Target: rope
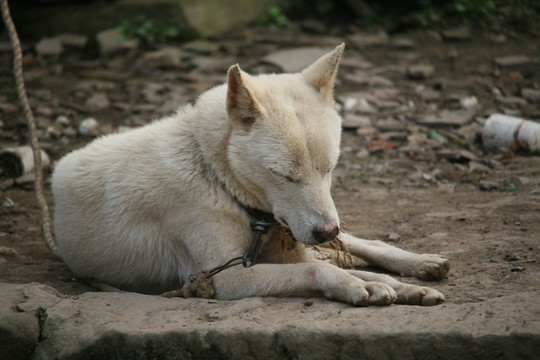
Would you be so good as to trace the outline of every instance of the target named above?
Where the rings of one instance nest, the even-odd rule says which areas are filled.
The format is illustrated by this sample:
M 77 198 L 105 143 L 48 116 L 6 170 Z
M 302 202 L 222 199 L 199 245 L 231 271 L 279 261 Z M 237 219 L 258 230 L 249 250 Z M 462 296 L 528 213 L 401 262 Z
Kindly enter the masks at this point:
M 18 97 L 22 105 L 29 130 L 30 138 L 30 144 L 33 151 L 35 174 L 35 179 L 34 186 L 36 197 L 41 213 L 41 232 L 46 244 L 55 257 L 59 257 L 58 249 L 54 238 L 52 234 L 50 215 L 49 209 L 45 198 L 43 184 L 43 174 L 41 152 L 38 141 L 35 120 L 29 104 L 24 83 L 22 65 L 22 53 L 19 39 L 13 22 L 11 17 L 7 0 L 0 0 L 1 10 L 4 23 L 8 32 L 13 49 L 14 56 L 13 63 L 13 70 Z

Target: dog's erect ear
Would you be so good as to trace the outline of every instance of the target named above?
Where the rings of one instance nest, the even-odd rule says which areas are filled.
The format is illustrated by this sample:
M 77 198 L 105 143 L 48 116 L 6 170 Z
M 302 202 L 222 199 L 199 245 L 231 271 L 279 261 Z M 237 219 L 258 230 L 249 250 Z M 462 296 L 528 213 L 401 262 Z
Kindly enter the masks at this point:
M 329 103 L 333 103 L 333 92 L 335 79 L 340 60 L 346 45 L 343 43 L 338 46 L 333 51 L 322 56 L 314 63 L 302 71 L 302 74 L 308 83 L 317 90 L 318 90 L 324 100 Z
M 227 112 L 230 118 L 234 120 L 240 121 L 244 124 L 249 125 L 253 123 L 259 114 L 259 106 L 249 89 L 246 83 L 248 83 L 250 79 L 249 75 L 241 70 L 238 64 L 237 64 L 230 67 L 227 74 L 227 82 L 228 86 L 227 95 Z

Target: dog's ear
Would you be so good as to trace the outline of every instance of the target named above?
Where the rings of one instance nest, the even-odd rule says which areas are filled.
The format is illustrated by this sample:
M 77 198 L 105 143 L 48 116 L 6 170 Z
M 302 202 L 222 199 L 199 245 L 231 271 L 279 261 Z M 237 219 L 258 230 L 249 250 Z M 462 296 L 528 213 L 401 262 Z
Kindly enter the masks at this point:
M 302 71 L 302 74 L 306 81 L 314 88 L 319 91 L 324 100 L 329 103 L 333 103 L 333 92 L 335 79 L 340 60 L 346 44 L 342 43 L 331 52 L 324 55 L 317 60 L 311 65 Z
M 259 106 L 248 87 L 248 83 L 250 79 L 249 75 L 241 70 L 238 64 L 237 64 L 230 67 L 227 74 L 227 82 L 228 86 L 227 93 L 227 112 L 230 118 L 241 122 L 246 125 L 252 124 L 260 113 L 259 110 Z

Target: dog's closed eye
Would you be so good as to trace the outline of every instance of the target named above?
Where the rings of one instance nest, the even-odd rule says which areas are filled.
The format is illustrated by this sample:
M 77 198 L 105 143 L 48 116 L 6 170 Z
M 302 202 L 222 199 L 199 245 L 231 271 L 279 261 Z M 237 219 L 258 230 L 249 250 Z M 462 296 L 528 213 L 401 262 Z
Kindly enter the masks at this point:
M 274 169 L 270 168 L 269 167 L 270 172 L 276 176 L 289 182 L 295 183 L 299 183 L 300 181 L 300 179 L 292 177 L 292 176 L 288 174 L 284 174 Z

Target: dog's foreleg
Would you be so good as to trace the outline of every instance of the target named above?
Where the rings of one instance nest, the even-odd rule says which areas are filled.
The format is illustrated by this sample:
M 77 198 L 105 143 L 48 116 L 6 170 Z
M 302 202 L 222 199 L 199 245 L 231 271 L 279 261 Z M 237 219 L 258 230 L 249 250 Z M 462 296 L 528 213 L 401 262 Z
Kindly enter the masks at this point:
M 397 295 L 397 299 L 396 303 L 400 304 L 417 305 L 427 306 L 436 305 L 445 301 L 444 295 L 438 291 L 432 288 L 413 285 L 400 282 L 387 275 L 355 270 L 347 270 L 348 273 L 365 281 L 380 282 L 388 285 L 394 289 Z
M 351 254 L 359 257 L 371 264 L 399 274 L 402 276 L 413 276 L 423 280 L 438 280 L 444 278 L 447 274 L 449 270 L 449 261 L 445 257 L 434 254 L 416 254 L 392 246 L 378 240 L 368 240 L 357 238 L 348 234 L 341 234 L 340 238 Z
M 378 282 L 366 282 L 332 265 L 324 263 L 300 263 L 296 264 L 259 264 L 249 268 L 237 267 L 228 269 L 214 276 L 213 281 L 217 299 L 237 299 L 255 296 L 275 296 L 279 297 L 302 296 L 306 297 L 322 295 L 327 298 L 337 300 L 358 306 L 375 305 L 386 305 L 395 302 L 397 298 L 395 291 L 388 285 Z

